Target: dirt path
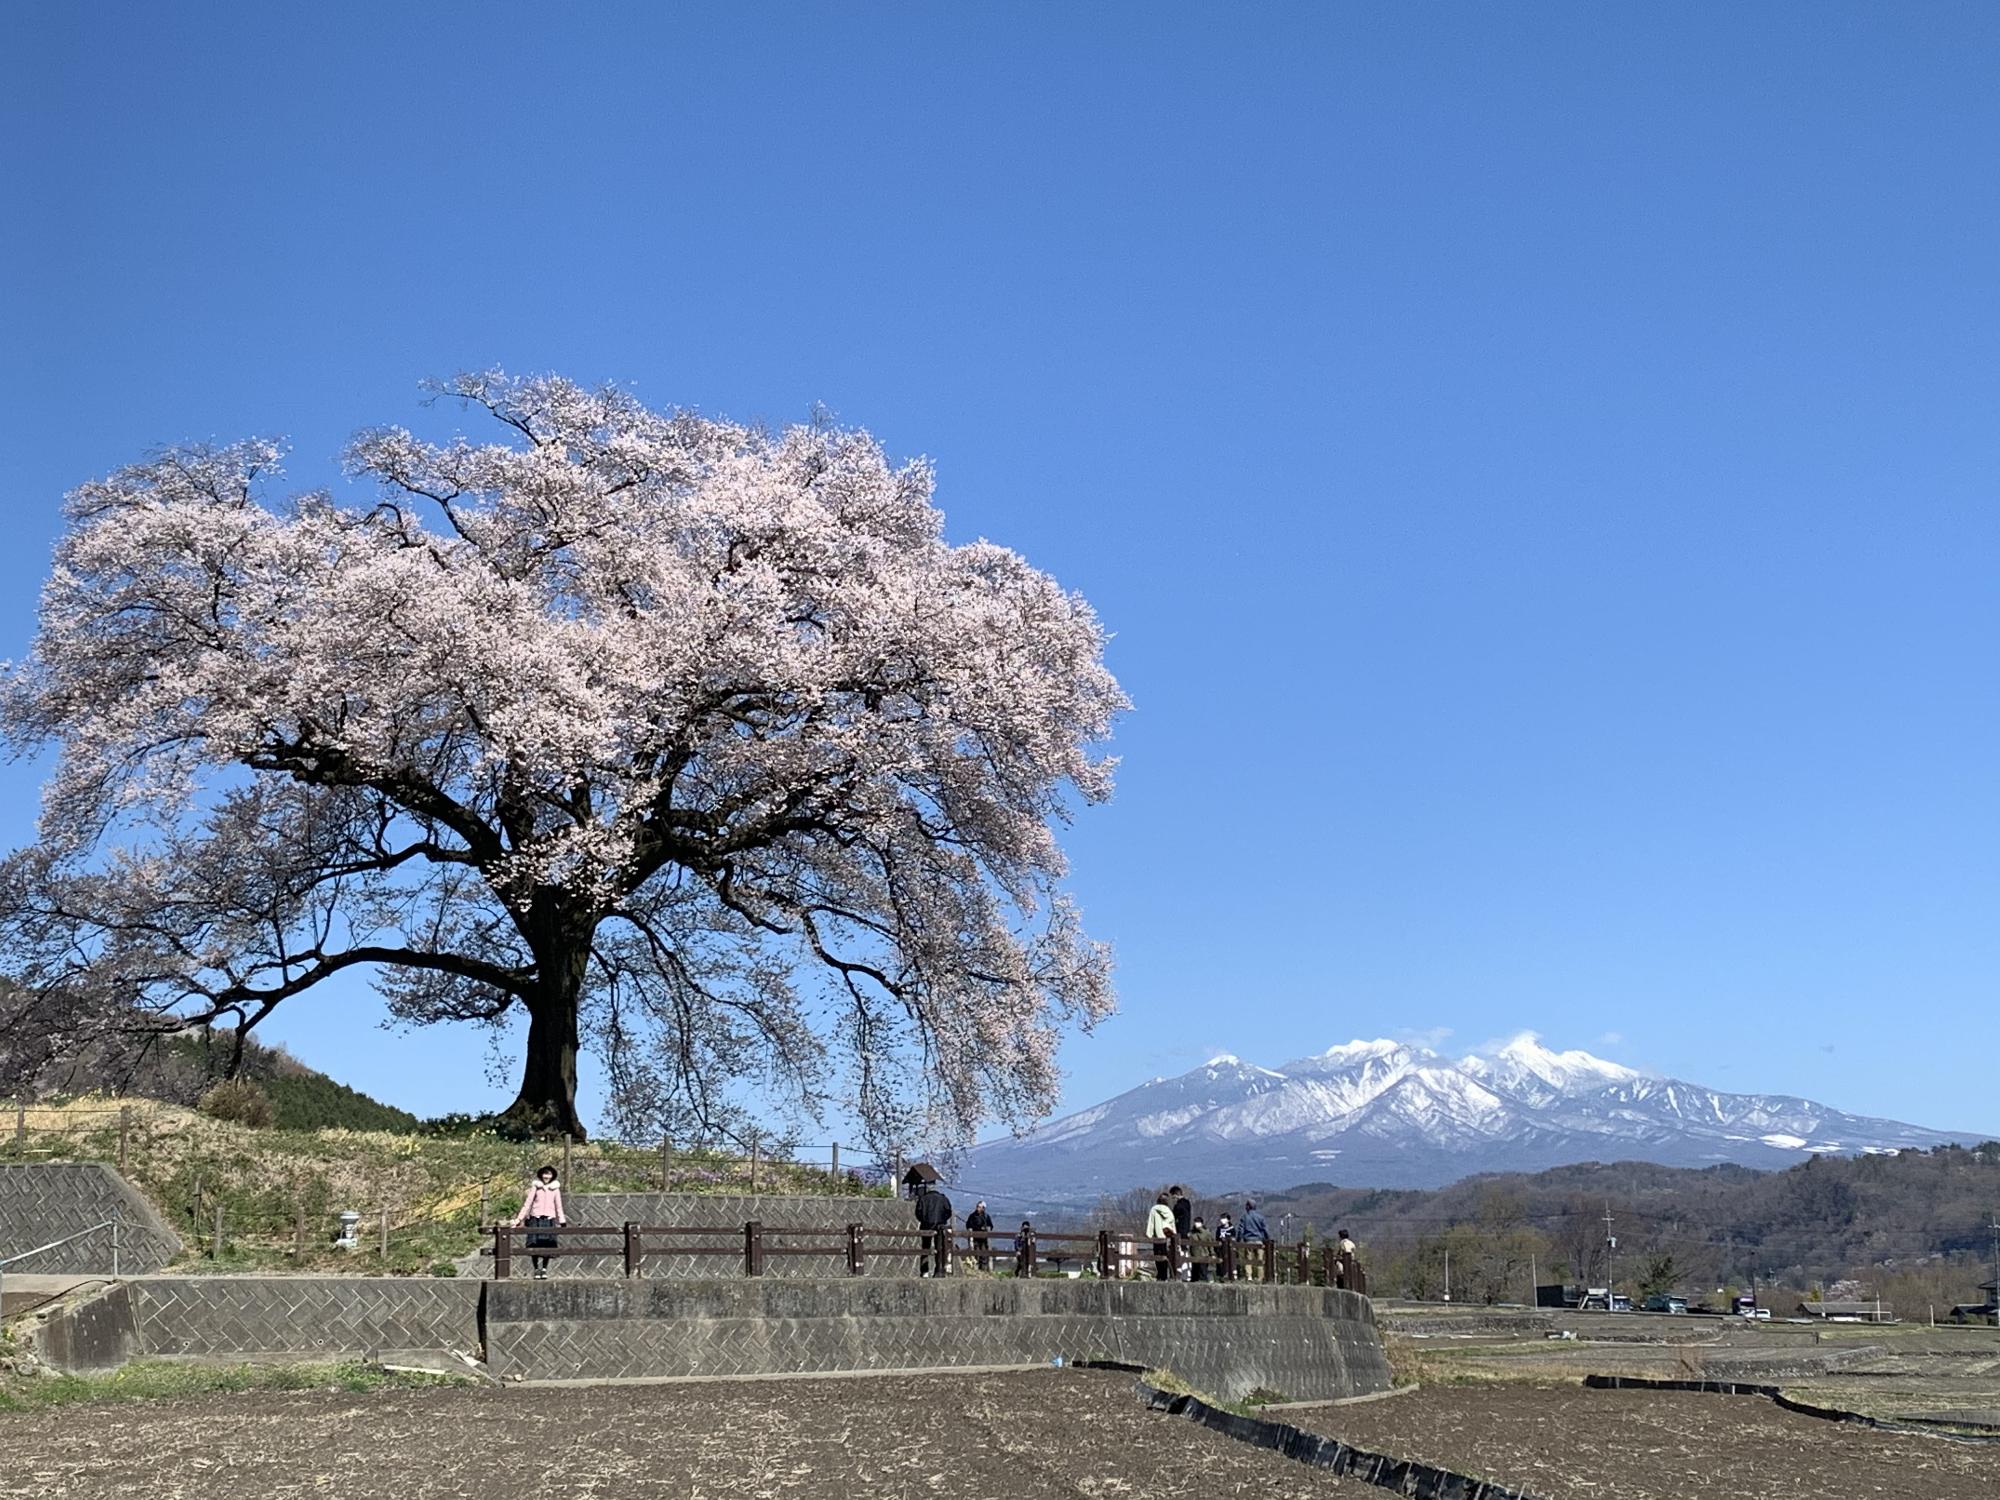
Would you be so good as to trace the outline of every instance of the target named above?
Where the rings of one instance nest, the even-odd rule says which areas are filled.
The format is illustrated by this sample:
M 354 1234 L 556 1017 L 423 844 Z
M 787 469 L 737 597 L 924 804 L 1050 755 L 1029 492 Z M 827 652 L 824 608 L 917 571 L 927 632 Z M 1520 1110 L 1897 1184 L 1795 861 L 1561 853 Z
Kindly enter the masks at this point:
M 1415 1458 L 1533 1491 L 1549 1500 L 1956 1500 L 1989 1500 L 2000 1493 L 2000 1446 L 1975 1447 L 1923 1436 L 1891 1434 L 1786 1413 L 1763 1399 L 1674 1393 L 1525 1388 L 1436 1387 L 1390 1401 L 1285 1414 L 1291 1421 L 1369 1449 Z
M 115 1406 L 80 1406 L 0 1419 L 0 1497 L 146 1497 L 150 1500 L 270 1500 L 354 1495 L 433 1500 L 483 1494 L 573 1498 L 739 1500 L 810 1495 L 821 1500 L 1022 1500 L 1039 1496 L 1203 1500 L 1231 1497 L 1362 1497 L 1376 1493 L 1139 1406 L 1129 1376 L 1081 1370 L 962 1377 L 899 1377 L 564 1389 L 448 1389 L 368 1395 L 254 1394 Z

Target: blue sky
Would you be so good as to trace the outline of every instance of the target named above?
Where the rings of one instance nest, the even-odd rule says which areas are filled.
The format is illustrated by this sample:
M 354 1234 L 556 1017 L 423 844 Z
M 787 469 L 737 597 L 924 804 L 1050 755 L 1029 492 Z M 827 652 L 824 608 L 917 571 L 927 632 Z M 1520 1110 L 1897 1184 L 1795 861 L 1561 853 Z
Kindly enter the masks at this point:
M 420 419 L 419 380 L 484 365 L 625 383 L 651 401 L 783 422 L 819 403 L 936 464 L 951 534 L 1008 542 L 1097 604 L 1136 710 L 1120 729 L 1121 792 L 1069 839 L 1087 918 L 1119 951 L 1122 1015 L 1065 1052 L 1074 1104 L 1227 1050 L 1271 1064 L 1354 1036 L 1440 1034 L 1458 1050 L 1519 1030 L 1723 1088 L 1780 1090 L 1933 1125 L 2000 1131 L 1990 1078 L 2000 902 L 1996 399 L 2000 394 L 2000 10 L 1985 4 L 1564 5 L 29 6 L 15 9 L 0 66 L 0 508 L 0 655 L 24 649 L 64 490 L 170 441 L 285 434 L 300 484 L 336 482 L 333 458 L 358 426 Z M 425 1113 L 501 1102 L 467 1033 L 378 1034 L 365 992 L 294 1001 L 271 1030 L 336 1075 Z M 0 834 L 28 836 L 35 769 L 0 772 Z

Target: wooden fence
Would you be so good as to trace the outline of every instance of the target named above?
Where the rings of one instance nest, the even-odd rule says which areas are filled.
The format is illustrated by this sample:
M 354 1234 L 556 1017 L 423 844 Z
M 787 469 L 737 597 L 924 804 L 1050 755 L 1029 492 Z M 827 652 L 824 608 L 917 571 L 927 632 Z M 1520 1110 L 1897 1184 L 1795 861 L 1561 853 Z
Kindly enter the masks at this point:
M 770 1257 L 817 1257 L 835 1262 L 836 1274 L 864 1275 L 870 1255 L 897 1254 L 915 1259 L 920 1274 L 948 1275 L 969 1262 L 980 1271 L 1011 1269 L 1014 1276 L 1036 1276 L 1045 1267 L 1059 1274 L 1072 1265 L 1106 1279 L 1151 1276 L 1161 1280 L 1232 1281 L 1341 1287 L 1366 1293 L 1366 1275 L 1359 1261 L 1323 1244 L 1316 1253 L 1309 1243 L 1162 1240 L 1138 1242 L 1104 1229 L 1094 1233 L 1014 1232 L 874 1228 L 851 1222 L 843 1230 L 799 1228 L 748 1221 L 740 1225 L 652 1226 L 629 1222 L 619 1226 L 491 1226 L 494 1279 L 510 1279 L 514 1262 L 523 1254 L 537 1261 L 568 1257 L 619 1258 L 625 1277 L 641 1276 L 648 1255 L 697 1255 L 725 1259 L 718 1271 L 763 1276 Z

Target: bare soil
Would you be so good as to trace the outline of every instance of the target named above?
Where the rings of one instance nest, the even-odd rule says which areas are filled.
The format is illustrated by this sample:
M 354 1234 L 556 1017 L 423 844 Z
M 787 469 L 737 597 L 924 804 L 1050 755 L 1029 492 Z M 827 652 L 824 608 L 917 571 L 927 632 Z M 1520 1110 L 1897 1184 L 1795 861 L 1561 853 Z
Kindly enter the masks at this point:
M 250 1394 L 104 1406 L 74 1406 L 0 1419 L 0 1497 L 146 1497 L 150 1500 L 269 1500 L 347 1495 L 439 1500 L 480 1494 L 552 1497 L 814 1497 L 818 1500 L 1004 1500 L 1035 1496 L 1159 1497 L 1359 1497 L 1377 1493 L 1140 1406 L 1128 1374 L 1054 1370 L 1044 1373 L 855 1378 L 580 1388 L 450 1389 L 370 1394 Z
M 1894 1434 L 1787 1413 L 1762 1398 L 1517 1386 L 1435 1387 L 1379 1403 L 1286 1412 L 1287 1420 L 1367 1449 L 1420 1460 L 1530 1491 L 1549 1500 L 1939 1500 L 1989 1500 L 2000 1493 L 2000 1446 L 1974 1446 L 1927 1436 Z

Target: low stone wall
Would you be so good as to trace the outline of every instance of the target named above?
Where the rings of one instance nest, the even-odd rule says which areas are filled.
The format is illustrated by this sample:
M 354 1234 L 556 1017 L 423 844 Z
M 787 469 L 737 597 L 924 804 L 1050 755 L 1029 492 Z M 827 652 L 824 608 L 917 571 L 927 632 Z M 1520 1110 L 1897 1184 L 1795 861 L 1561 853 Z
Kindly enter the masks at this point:
M 103 1295 L 56 1311 L 42 1326 L 37 1342 L 50 1365 L 74 1372 L 109 1369 L 135 1358 L 332 1360 L 423 1353 L 478 1352 L 482 1282 L 439 1278 L 270 1277 L 145 1277 L 120 1284 Z
M 603 1379 L 756 1375 L 828 1371 L 882 1371 L 1096 1359 L 1167 1368 L 1196 1386 L 1234 1400 L 1260 1387 L 1296 1399 L 1326 1399 L 1385 1390 L 1391 1384 L 1387 1363 L 1366 1298 L 1332 1289 L 1053 1279 L 907 1278 L 890 1281 L 496 1282 L 488 1287 L 485 1318 L 488 1366 L 495 1374 L 537 1379 Z
M 622 1227 L 627 1222 L 653 1227 L 727 1226 L 713 1234 L 675 1238 L 676 1246 L 713 1248 L 729 1254 L 700 1254 L 647 1251 L 640 1273 L 648 1279 L 710 1279 L 735 1273 L 743 1248 L 742 1224 L 753 1221 L 766 1225 L 768 1246 L 845 1243 L 846 1226 L 858 1222 L 867 1230 L 916 1228 L 910 1203 L 873 1196 L 837 1197 L 790 1195 L 633 1193 L 572 1195 L 566 1203 L 572 1226 Z M 836 1256 L 772 1254 L 766 1261 L 765 1277 L 781 1279 L 847 1276 L 845 1260 Z M 870 1276 L 909 1276 L 916 1266 L 916 1241 L 898 1241 L 893 1253 L 884 1242 L 866 1248 L 865 1273 Z M 552 1275 L 562 1278 L 622 1277 L 622 1257 L 616 1253 L 603 1256 L 565 1256 L 552 1261 Z M 515 1275 L 527 1274 L 526 1252 L 515 1244 Z M 487 1274 L 492 1264 L 490 1255 L 480 1257 L 474 1274 Z M 785 1236 L 769 1233 L 774 1229 L 804 1230 L 806 1234 Z M 1012 1247 L 1011 1232 L 1003 1242 Z
M 41 1163 L 0 1166 L 0 1258 L 7 1258 L 63 1238 L 106 1220 L 119 1219 L 117 1268 L 126 1275 L 154 1272 L 181 1252 L 181 1241 L 146 1199 L 110 1167 L 99 1163 Z M 112 1233 L 108 1228 L 17 1264 L 15 1270 L 36 1274 L 110 1274 L 113 1269 Z

